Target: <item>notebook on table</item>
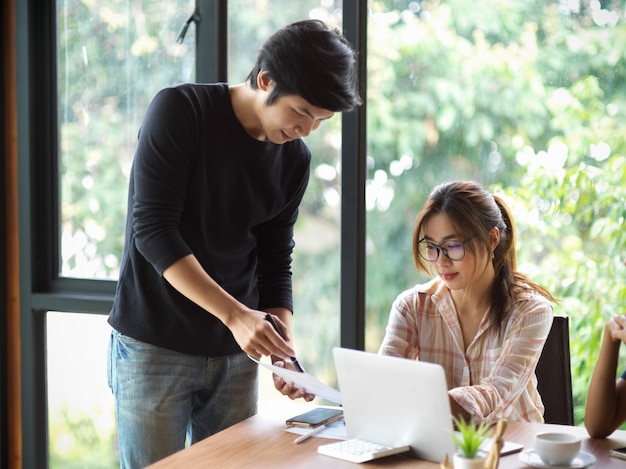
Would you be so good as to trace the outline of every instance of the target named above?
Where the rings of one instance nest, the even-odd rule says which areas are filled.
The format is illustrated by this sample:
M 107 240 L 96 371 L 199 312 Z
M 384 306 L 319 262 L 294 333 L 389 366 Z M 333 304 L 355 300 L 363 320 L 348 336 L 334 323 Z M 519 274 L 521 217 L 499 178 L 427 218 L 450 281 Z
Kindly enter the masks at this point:
M 439 463 L 447 456 L 451 462 L 455 447 L 452 439 L 453 425 L 444 370 L 440 365 L 395 357 L 386 356 L 344 348 L 334 348 L 333 353 L 341 396 L 348 441 L 318 446 L 319 453 L 356 462 L 361 462 L 402 452 L 409 452 L 417 458 Z M 348 448 L 355 445 L 365 445 L 369 448 Z

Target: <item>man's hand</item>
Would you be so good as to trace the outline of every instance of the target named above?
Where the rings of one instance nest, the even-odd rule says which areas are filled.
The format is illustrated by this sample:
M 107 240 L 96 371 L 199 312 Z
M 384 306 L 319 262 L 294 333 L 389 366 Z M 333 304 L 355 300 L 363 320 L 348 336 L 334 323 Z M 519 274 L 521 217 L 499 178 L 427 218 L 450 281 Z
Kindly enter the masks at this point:
M 267 313 L 260 311 L 249 309 L 236 315 L 231 316 L 232 319 L 227 326 L 231 331 L 235 339 L 244 352 L 256 359 L 260 359 L 261 356 L 274 356 L 285 359 L 296 354 L 289 342 L 285 341 L 273 327 L 271 323 L 264 318 Z M 287 329 L 281 321 L 276 319 L 276 321 L 283 331 Z
M 274 374 L 273 377 L 274 384 L 277 390 L 288 397 L 293 400 L 301 398 L 308 402 L 312 401 L 316 396 L 313 394 L 307 393 L 305 389 L 297 387 L 293 382 L 287 382 L 282 378 Z M 283 360 L 277 360 L 272 364 L 278 367 L 292 369 L 297 371 L 289 361 L 287 366 Z

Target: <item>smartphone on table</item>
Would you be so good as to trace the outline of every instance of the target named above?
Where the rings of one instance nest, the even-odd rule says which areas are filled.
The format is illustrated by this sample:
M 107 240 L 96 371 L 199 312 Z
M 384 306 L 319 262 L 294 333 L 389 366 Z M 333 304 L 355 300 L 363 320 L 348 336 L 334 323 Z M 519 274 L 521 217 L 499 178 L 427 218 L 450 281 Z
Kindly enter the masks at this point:
M 286 425 L 289 427 L 314 428 L 322 425 L 326 425 L 340 420 L 343 416 L 343 412 L 341 409 L 323 408 L 316 408 L 301 414 L 297 415 L 286 420 Z

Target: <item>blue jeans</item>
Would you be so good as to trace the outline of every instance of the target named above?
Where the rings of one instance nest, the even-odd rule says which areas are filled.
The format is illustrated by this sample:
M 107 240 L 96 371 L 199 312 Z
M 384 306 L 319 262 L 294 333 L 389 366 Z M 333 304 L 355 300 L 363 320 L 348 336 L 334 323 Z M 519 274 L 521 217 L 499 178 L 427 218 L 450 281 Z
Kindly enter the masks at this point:
M 258 387 L 257 378 L 257 365 L 243 353 L 212 358 L 183 354 L 141 342 L 113 330 L 109 344 L 108 363 L 108 383 L 113 393 L 115 401 L 121 469 L 142 468 L 184 448 L 186 440 L 192 444 L 255 414 L 257 410 Z

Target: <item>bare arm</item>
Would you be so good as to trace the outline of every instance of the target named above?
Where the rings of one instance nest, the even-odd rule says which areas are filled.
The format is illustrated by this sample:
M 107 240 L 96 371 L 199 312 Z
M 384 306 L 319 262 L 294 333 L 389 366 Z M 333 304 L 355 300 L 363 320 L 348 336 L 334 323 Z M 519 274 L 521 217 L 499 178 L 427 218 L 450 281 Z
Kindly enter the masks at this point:
M 163 272 L 163 276 L 176 290 L 195 303 L 218 318 L 232 332 L 235 339 L 244 352 L 256 358 L 265 355 L 274 355 L 278 357 L 289 357 L 295 354 L 291 345 L 280 337 L 265 318 L 265 312 L 252 309 L 242 304 L 229 294 L 210 277 L 202 267 L 194 255 L 188 255 L 171 265 Z M 286 328 L 285 337 L 290 341 L 290 320 L 284 310 L 280 315 L 281 320 Z
M 245 306 L 229 294 L 206 273 L 194 255 L 188 255 L 168 267 L 163 273 L 163 277 L 175 288 L 186 297 L 214 315 L 228 327 L 242 350 L 253 357 L 258 358 L 263 355 L 271 355 L 275 365 L 284 366 L 291 361 L 283 359 L 295 355 L 291 339 L 291 322 L 292 312 L 285 308 L 269 308 L 266 312 L 252 309 Z M 275 387 L 283 394 L 293 399 L 302 398 L 310 402 L 315 396 L 305 392 L 305 390 L 274 376 Z M 269 322 L 264 319 L 267 312 L 279 318 L 278 324 L 286 340 L 282 339 Z
M 614 432 L 626 419 L 626 381 L 621 378 L 616 379 L 620 346 L 621 342 L 626 342 L 626 317 L 618 316 L 608 322 L 605 327 L 599 357 L 590 382 L 585 413 L 584 425 L 592 438 L 603 438 Z

